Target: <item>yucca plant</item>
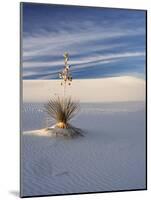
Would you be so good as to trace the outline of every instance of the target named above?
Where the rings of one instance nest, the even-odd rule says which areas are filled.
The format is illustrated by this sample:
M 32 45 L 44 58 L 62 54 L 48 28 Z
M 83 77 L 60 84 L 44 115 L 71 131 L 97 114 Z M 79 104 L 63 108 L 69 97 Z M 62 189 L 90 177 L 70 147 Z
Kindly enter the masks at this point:
M 49 102 L 45 105 L 46 111 L 57 123 L 56 126 L 59 128 L 68 128 L 68 124 L 71 118 L 73 118 L 75 114 L 76 114 L 79 109 L 79 105 L 78 102 L 74 101 L 69 97 L 70 98 L 64 98 L 56 97 L 58 98 L 50 99 Z
M 71 136 L 78 135 L 82 135 L 82 133 L 81 129 L 73 127 L 69 122 L 75 115 L 79 110 L 79 104 L 77 101 L 73 101 L 70 97 L 63 98 L 57 97 L 58 98 L 50 99 L 49 102 L 45 105 L 45 109 L 48 115 L 55 120 L 56 124 L 55 123 L 55 127 L 52 131 L 57 135 L 64 135 Z
M 64 67 L 63 71 L 59 73 L 59 78 L 61 78 L 61 86 L 63 86 L 63 97 L 57 97 L 49 100 L 49 102 L 45 105 L 45 109 L 48 115 L 49 116 L 55 120 L 55 124 L 56 123 L 54 128 L 49 127 L 45 130 L 48 131 L 50 130 L 56 135 L 73 136 L 78 135 L 82 135 L 82 130 L 73 126 L 69 123 L 70 121 L 75 115 L 79 110 L 79 103 L 76 101 L 74 101 L 70 98 L 72 97 L 65 97 L 66 91 L 65 93 L 66 87 L 68 84 L 70 87 L 72 80 L 72 78 L 70 70 L 70 66 L 68 63 L 69 58 L 69 54 L 66 52 L 64 55 Z

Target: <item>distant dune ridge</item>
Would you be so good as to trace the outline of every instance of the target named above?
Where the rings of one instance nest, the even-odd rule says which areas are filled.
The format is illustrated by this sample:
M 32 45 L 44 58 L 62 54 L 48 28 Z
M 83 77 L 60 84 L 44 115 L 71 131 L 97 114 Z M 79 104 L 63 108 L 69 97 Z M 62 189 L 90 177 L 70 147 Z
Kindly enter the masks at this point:
M 145 99 L 145 80 L 138 78 L 127 76 L 123 76 L 121 77 L 104 78 L 98 79 L 79 79 L 73 80 L 73 84 L 71 86 L 67 86 L 66 95 L 68 96 L 72 96 L 73 98 L 80 99 L 80 102 L 109 102 L 132 101 L 144 101 Z M 26 102 L 46 102 L 52 97 L 60 95 L 61 97 L 63 94 L 63 88 L 60 84 L 60 80 L 23 80 L 23 101 Z

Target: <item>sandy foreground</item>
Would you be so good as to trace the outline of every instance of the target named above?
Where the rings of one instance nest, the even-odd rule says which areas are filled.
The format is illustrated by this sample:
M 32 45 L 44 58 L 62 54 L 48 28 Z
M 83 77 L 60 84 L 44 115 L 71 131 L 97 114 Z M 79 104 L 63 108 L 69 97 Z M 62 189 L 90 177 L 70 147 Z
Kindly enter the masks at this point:
M 71 86 L 67 86 L 66 93 L 67 96 L 71 96 L 76 99 L 80 100 L 80 102 L 110 102 L 133 101 L 143 101 L 145 98 L 145 82 L 143 79 L 127 76 L 123 76 L 121 77 L 106 78 L 96 79 L 79 79 L 73 80 L 72 84 Z M 24 80 L 23 83 L 23 101 L 26 102 L 43 102 L 48 101 L 49 98 L 56 96 L 63 96 L 63 86 L 60 85 L 61 81 L 62 80 Z
M 36 135 L 34 130 L 39 130 L 45 127 L 45 115 L 43 111 L 43 103 L 24 103 L 22 120 L 23 120 L 21 143 L 21 190 L 22 196 L 62 194 L 71 193 L 91 192 L 120 190 L 143 189 L 145 188 L 145 168 L 146 170 L 145 161 L 145 105 L 143 101 L 137 102 L 103 103 L 88 103 L 81 104 L 81 109 L 78 115 L 73 119 L 72 124 L 84 130 L 86 136 L 73 139 L 57 138 L 53 138 L 46 135 Z M 33 131 L 35 135 L 28 132 Z
M 52 137 L 44 131 L 47 125 L 46 114 L 44 111 L 44 105 L 51 97 L 63 95 L 63 87 L 60 86 L 60 80 L 29 80 L 23 81 L 23 94 L 22 117 L 21 152 L 21 190 L 22 196 L 50 195 L 57 194 L 76 193 L 121 190 L 144 189 L 146 180 L 145 178 L 146 168 L 145 142 L 146 138 L 145 125 L 145 81 L 142 79 L 125 76 L 123 77 L 97 79 L 73 80 L 72 86 L 67 87 L 66 95 L 74 98 L 80 100 L 81 109 L 77 116 L 70 122 L 75 126 L 82 129 L 85 133 L 84 137 L 80 137 L 73 139 L 69 139 L 57 137 Z M 50 121 L 50 122 L 51 126 L 55 123 Z

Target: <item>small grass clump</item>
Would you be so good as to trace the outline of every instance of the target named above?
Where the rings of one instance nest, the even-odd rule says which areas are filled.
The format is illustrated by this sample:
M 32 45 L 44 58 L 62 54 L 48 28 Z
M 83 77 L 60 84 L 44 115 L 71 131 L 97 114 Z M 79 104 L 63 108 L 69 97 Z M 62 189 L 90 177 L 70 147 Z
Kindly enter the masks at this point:
M 69 123 L 72 118 L 76 115 L 79 110 L 80 107 L 78 102 L 72 100 L 71 97 L 62 98 L 58 97 L 57 98 L 51 99 L 49 101 L 45 106 L 46 111 L 49 116 L 55 120 L 56 124 L 55 123 L 55 127 L 53 130 L 54 134 L 59 135 L 69 136 L 82 135 L 82 130 L 73 126 Z

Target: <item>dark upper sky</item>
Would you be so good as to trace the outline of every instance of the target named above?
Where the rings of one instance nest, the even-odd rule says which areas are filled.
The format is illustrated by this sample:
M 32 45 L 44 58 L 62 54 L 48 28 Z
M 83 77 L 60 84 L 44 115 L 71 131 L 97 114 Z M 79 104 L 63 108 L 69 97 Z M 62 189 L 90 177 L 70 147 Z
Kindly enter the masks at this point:
M 51 79 L 58 78 L 58 72 L 62 70 L 64 66 L 63 57 L 64 52 L 68 52 L 70 56 L 70 61 L 73 78 L 96 78 L 128 75 L 144 78 L 145 74 L 145 27 L 145 11 L 126 10 L 97 8 L 89 7 L 67 6 L 44 4 L 36 4 L 24 3 L 23 6 L 23 79 Z

